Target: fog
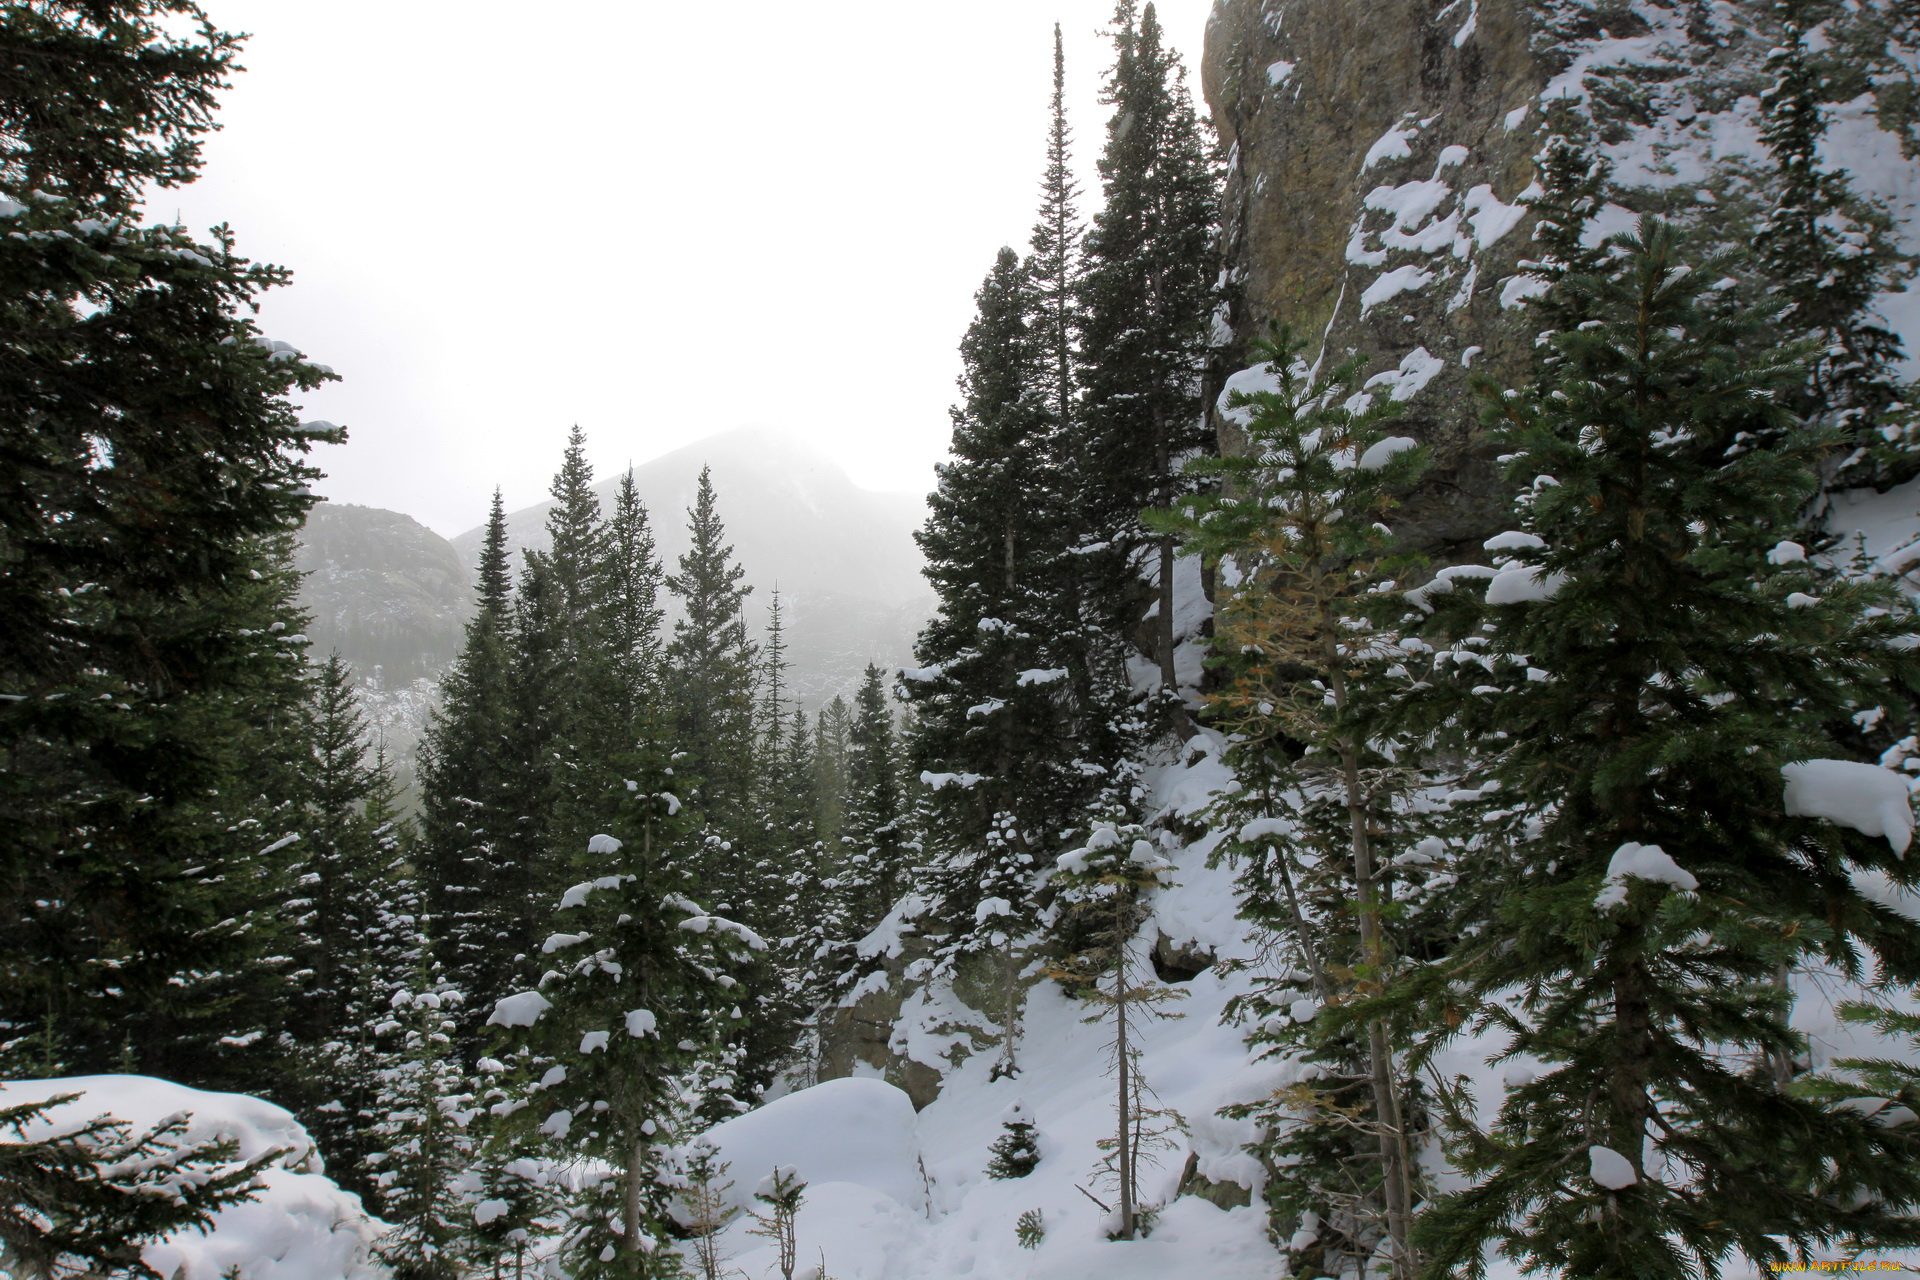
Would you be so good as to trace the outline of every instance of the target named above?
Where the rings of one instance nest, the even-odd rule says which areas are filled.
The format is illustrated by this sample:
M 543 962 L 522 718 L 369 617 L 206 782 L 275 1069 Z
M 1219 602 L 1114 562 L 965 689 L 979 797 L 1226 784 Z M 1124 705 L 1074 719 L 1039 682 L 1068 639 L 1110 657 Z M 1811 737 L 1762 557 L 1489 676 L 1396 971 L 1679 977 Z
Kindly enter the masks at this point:
M 448 535 L 478 523 L 495 484 L 513 508 L 542 498 L 570 425 L 580 423 L 602 473 L 744 423 L 801 433 L 869 488 L 925 491 L 947 439 L 959 340 L 978 284 L 1001 243 L 1024 247 L 1035 213 L 1050 90 L 1052 23 L 1063 23 L 1079 169 L 1090 209 L 1106 115 L 1096 98 L 1112 52 L 1102 35 L 1111 0 L 973 0 L 955 6 L 855 0 L 800 6 L 781 0 L 712 4 L 422 2 L 210 0 L 216 24 L 253 33 L 196 185 L 157 196 L 153 212 L 197 230 L 230 221 L 244 253 L 294 268 L 295 281 L 264 304 L 263 329 L 337 369 L 344 380 L 308 397 L 302 413 L 347 425 L 351 442 L 321 451 L 327 497 L 404 511 Z M 1194 82 L 1209 0 L 1163 0 L 1158 11 Z

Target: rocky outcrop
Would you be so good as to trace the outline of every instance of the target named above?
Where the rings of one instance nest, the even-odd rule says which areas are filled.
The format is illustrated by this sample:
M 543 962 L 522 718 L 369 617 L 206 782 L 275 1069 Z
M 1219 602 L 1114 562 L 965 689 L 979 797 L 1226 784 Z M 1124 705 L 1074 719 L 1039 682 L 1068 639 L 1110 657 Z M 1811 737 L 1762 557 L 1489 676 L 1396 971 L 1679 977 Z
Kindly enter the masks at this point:
M 1435 447 L 1435 465 L 1398 524 L 1415 541 L 1438 550 L 1479 541 L 1503 515 L 1501 493 L 1466 385 L 1469 367 L 1501 377 L 1525 369 L 1526 327 L 1512 306 L 1516 263 L 1526 255 L 1530 221 L 1517 201 L 1532 179 L 1543 68 L 1529 47 L 1530 16 L 1521 0 L 1464 0 L 1444 7 L 1425 0 L 1380 0 L 1365 4 L 1228 0 L 1215 8 L 1202 70 L 1205 91 L 1229 158 L 1225 244 L 1233 291 L 1223 364 L 1229 371 L 1251 363 L 1250 342 L 1272 322 L 1284 322 L 1313 341 L 1308 354 L 1336 361 L 1351 351 L 1366 356 L 1374 390 L 1406 404 L 1401 430 Z
M 1405 403 L 1402 431 L 1434 446 L 1435 464 L 1396 520 L 1396 528 L 1439 560 L 1474 556 L 1485 533 L 1505 526 L 1506 504 L 1467 368 L 1508 384 L 1528 376 L 1536 328 L 1522 304 L 1532 283 L 1519 269 L 1532 252 L 1532 218 L 1524 206 L 1549 107 L 1566 104 L 1591 148 L 1612 167 L 1611 202 L 1591 228 L 1597 236 L 1631 228 L 1637 213 L 1654 212 L 1678 223 L 1704 249 L 1746 245 L 1774 200 L 1773 162 L 1759 136 L 1759 96 L 1771 79 L 1765 57 L 1781 38 L 1776 6 L 1756 0 L 1707 5 L 1685 0 L 1219 0 L 1208 30 L 1202 84 L 1229 158 L 1225 235 L 1230 301 L 1222 318 L 1216 386 L 1253 362 L 1250 341 L 1276 320 L 1311 338 L 1310 357 L 1365 356 L 1373 392 Z M 1808 10 L 1824 20 L 1810 41 L 1828 100 L 1823 156 L 1893 228 L 1893 239 L 1910 252 L 1920 247 L 1920 128 L 1916 128 L 1920 30 L 1894 0 Z M 1897 286 L 1882 296 L 1880 312 L 1920 350 L 1920 297 Z M 1223 448 L 1239 444 L 1231 422 L 1220 421 Z

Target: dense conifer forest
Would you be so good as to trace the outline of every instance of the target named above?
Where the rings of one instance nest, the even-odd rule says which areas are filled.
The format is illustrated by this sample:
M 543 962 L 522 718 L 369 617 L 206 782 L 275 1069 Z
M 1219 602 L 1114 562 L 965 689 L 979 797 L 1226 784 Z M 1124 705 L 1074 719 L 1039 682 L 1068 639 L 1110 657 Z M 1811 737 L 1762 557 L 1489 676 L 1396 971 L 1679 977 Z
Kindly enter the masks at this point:
M 1920 693 L 1913 583 L 1848 540 L 1838 494 L 1905 494 L 1920 465 L 1903 341 L 1875 307 L 1915 269 L 1898 217 L 1861 193 L 1828 139 L 1836 56 L 1893 66 L 1920 40 L 1898 4 L 1776 4 L 1744 244 L 1684 209 L 1622 211 L 1605 129 L 1570 99 L 1548 111 L 1524 204 L 1533 240 L 1512 298 L 1525 376 L 1469 372 L 1506 527 L 1472 547 L 1407 536 L 1395 521 L 1458 460 L 1411 425 L 1398 382 L 1286 315 L 1247 335 L 1221 331 L 1243 300 L 1222 246 L 1231 167 L 1150 4 L 1119 0 L 1110 29 L 1095 192 L 1078 189 L 1059 34 L 1031 239 L 987 253 L 921 549 L 939 603 L 907 668 L 865 666 L 856 697 L 803 706 L 788 682 L 791 627 L 775 584 L 749 581 L 727 538 L 727 495 L 705 473 L 687 511 L 649 510 L 628 476 L 603 507 L 580 426 L 555 464 L 545 549 L 514 554 L 496 491 L 464 634 L 419 751 L 415 808 L 368 735 L 347 664 L 306 644 L 291 556 L 333 426 L 298 420 L 292 399 L 336 376 L 253 319 L 289 272 L 149 218 L 142 201 L 191 180 L 240 45 L 186 0 L 44 0 L 0 13 L 0 871 L 0 1221 L 0 1276 L 201 1276 L 154 1249 L 307 1176 L 353 1202 L 351 1276 L 723 1277 L 745 1253 L 784 1279 L 966 1275 L 942 1217 L 1068 1275 L 1202 1273 L 1198 1240 L 1239 1240 L 1219 1276 L 1675 1278 L 1872 1257 L 1920 1259 L 1920 864 L 1909 859 Z M 872 1266 L 834 1253 L 846 1179 L 809 1174 L 812 1146 L 911 1131 L 984 1124 L 971 1165 L 899 1156 L 898 1247 Z M 270 1102 L 290 1117 L 197 1129 L 188 1115 L 108 1114 L 116 1078 Z M 1089 1097 L 1068 1140 L 1060 1053 L 1084 1027 Z M 1807 1019 L 1815 1006 L 1872 1051 L 1817 1058 Z M 1247 1081 L 1201 1108 L 1168 1098 L 1210 1072 Z M 1061 1253 L 1067 1233 L 1166 1253 Z M 690 550 L 663 563 L 661 522 L 685 522 Z

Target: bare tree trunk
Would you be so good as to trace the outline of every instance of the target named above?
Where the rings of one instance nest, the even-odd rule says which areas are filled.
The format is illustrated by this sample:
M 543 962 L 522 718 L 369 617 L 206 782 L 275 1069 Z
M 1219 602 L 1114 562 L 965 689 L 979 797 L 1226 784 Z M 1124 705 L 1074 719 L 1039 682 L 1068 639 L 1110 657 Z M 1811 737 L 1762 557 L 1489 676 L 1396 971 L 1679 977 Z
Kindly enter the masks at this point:
M 1794 1078 L 1795 1066 L 1790 1049 L 1780 1049 L 1768 1053 L 1768 1065 L 1777 1087 L 1784 1091 Z M 1791 1000 L 1790 983 L 1791 970 L 1789 965 L 1783 963 L 1777 967 L 1774 979 L 1774 986 Z
M 1655 1114 L 1650 1085 L 1655 1070 L 1650 995 L 1652 983 L 1645 964 L 1636 958 L 1618 965 L 1612 981 L 1614 996 L 1614 1029 L 1618 1045 L 1608 1086 L 1612 1115 L 1606 1134 L 1606 1144 L 1630 1161 L 1637 1176 L 1644 1178 L 1644 1145 L 1649 1123 Z M 1637 925 L 1623 928 L 1615 945 L 1616 953 L 1633 955 L 1644 933 Z
M 1120 1227 L 1119 1238 L 1131 1241 L 1135 1234 L 1133 1123 L 1126 995 L 1126 958 L 1122 911 L 1116 915 L 1116 933 L 1123 937 L 1116 954 L 1116 993 L 1115 997 L 1118 1125 L 1116 1155 L 1119 1180 Z
M 1177 676 L 1174 658 L 1175 638 L 1174 593 L 1175 546 L 1171 537 L 1163 537 L 1160 541 L 1159 550 L 1157 644 L 1160 672 L 1163 689 L 1171 696 L 1177 694 Z
M 1415 1270 L 1410 1247 L 1411 1215 L 1410 1159 L 1385 1020 L 1376 1017 L 1368 1021 L 1368 1055 L 1388 1230 L 1391 1239 L 1394 1280 L 1414 1280 Z M 1362 957 L 1378 981 L 1384 981 L 1387 960 L 1363 788 L 1360 780 L 1357 745 L 1343 733 L 1337 743 L 1349 821 Z M 1347 703 L 1346 681 L 1331 616 L 1323 616 L 1329 680 L 1337 714 L 1344 713 Z
M 1004 1001 L 1002 1046 L 1000 1058 L 991 1072 L 991 1079 L 1010 1078 L 1018 1074 L 1017 1049 L 1019 1034 L 1019 998 L 1017 964 L 1014 939 L 1009 938 L 1001 956 L 1001 974 Z
M 637 1252 L 640 1248 L 640 1215 L 642 1178 L 646 1145 L 637 1141 L 630 1146 L 623 1188 L 624 1214 L 623 1247 L 626 1252 Z
M 1291 866 L 1292 858 L 1283 849 L 1278 854 L 1278 869 L 1294 926 L 1295 934 L 1307 963 L 1315 995 L 1324 1004 L 1330 1002 L 1333 994 L 1330 982 L 1321 963 L 1296 891 Z M 1271 795 L 1268 800 L 1271 807 Z

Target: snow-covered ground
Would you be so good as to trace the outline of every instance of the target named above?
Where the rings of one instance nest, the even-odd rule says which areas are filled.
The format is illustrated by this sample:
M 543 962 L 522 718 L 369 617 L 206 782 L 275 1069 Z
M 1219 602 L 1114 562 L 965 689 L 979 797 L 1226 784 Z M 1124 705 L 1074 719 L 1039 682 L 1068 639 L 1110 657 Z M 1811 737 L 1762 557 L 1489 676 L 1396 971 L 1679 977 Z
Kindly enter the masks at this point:
M 1186 996 L 1139 1030 L 1143 1072 L 1160 1105 L 1178 1113 L 1186 1127 L 1143 1180 L 1141 1200 L 1162 1206 L 1148 1238 L 1125 1243 L 1106 1239 L 1112 1191 L 1097 1175 L 1115 1112 L 1106 1027 L 1084 1021 L 1085 1007 L 1044 979 L 1030 989 L 1017 1078 L 991 1079 L 998 1051 L 979 1052 L 954 1064 L 942 1056 L 967 1037 L 910 1034 L 902 1039 L 945 1073 L 940 1096 L 916 1115 L 906 1093 L 876 1078 L 839 1079 L 786 1095 L 709 1131 L 735 1184 L 728 1198 L 739 1211 L 755 1208 L 752 1192 L 776 1165 L 792 1165 L 809 1184 L 798 1220 L 798 1276 L 822 1265 L 830 1280 L 1198 1280 L 1271 1280 L 1289 1275 L 1285 1253 L 1269 1240 L 1260 1194 L 1264 1170 L 1242 1147 L 1255 1137 L 1251 1123 L 1222 1119 L 1220 1107 L 1268 1095 L 1300 1078 L 1295 1063 L 1256 1059 L 1221 1011 L 1256 979 L 1258 966 L 1226 974 L 1212 968 L 1177 986 Z M 245 1159 L 277 1146 L 288 1152 L 267 1170 L 259 1199 L 221 1211 L 208 1234 L 184 1233 L 147 1247 L 147 1261 L 171 1280 L 218 1280 L 234 1268 L 241 1280 L 378 1280 L 386 1275 L 369 1252 L 382 1226 L 328 1179 L 308 1136 L 288 1112 L 255 1098 L 199 1091 L 141 1076 L 99 1076 L 6 1084 L 0 1102 L 18 1103 L 70 1091 L 84 1095 L 53 1117 L 58 1124 L 106 1113 L 144 1128 L 182 1110 L 192 1115 L 191 1141 L 230 1134 Z M 1231 869 L 1206 867 L 1213 836 L 1167 852 L 1174 866 L 1141 935 L 1226 959 L 1258 959 L 1237 910 Z M 1834 1004 L 1863 993 L 1833 973 L 1800 974 L 1795 1024 L 1809 1037 L 1816 1070 L 1842 1057 L 1911 1052 L 1833 1017 Z M 1192 741 L 1185 761 L 1158 769 L 1148 779 L 1161 814 L 1190 818 L 1230 779 L 1211 734 Z M 1498 1046 L 1463 1038 L 1439 1057 L 1439 1070 L 1465 1076 L 1485 1118 L 1497 1109 L 1514 1066 L 1489 1062 Z M 1017 1100 L 1037 1126 L 1041 1161 L 1025 1179 L 994 1180 L 985 1173 L 1006 1112 Z M 744 1211 L 720 1238 L 730 1266 L 750 1280 L 778 1277 L 777 1255 Z M 1247 1187 L 1253 1203 L 1228 1210 L 1176 1190 L 1189 1161 L 1204 1179 Z M 1036 1211 L 1046 1232 L 1036 1248 L 1022 1249 L 1014 1225 L 1027 1211 Z M 926 1016 L 952 1016 L 956 998 L 944 990 L 921 1002 Z M 1729 1267 L 1728 1280 L 1759 1280 L 1759 1272 Z M 1496 1264 L 1493 1280 L 1517 1280 L 1517 1272 Z M 1426 1165 L 1450 1183 L 1433 1152 Z
M 905 1093 L 877 1079 L 835 1080 L 789 1094 L 708 1134 L 730 1165 L 733 1205 L 751 1210 L 753 1189 L 778 1165 L 792 1165 L 810 1185 L 797 1221 L 799 1276 L 821 1265 L 830 1280 L 1199 1280 L 1270 1280 L 1291 1275 L 1285 1253 L 1269 1240 L 1260 1194 L 1264 1170 L 1242 1147 L 1256 1136 L 1251 1123 L 1220 1118 L 1220 1107 L 1268 1095 L 1300 1079 L 1298 1065 L 1282 1059 L 1255 1060 L 1238 1027 L 1222 1024 L 1222 1010 L 1260 973 L 1257 966 L 1223 976 L 1213 968 L 1180 985 L 1186 997 L 1168 1007 L 1177 1015 L 1141 1029 L 1142 1068 L 1161 1105 L 1178 1112 L 1188 1129 L 1143 1180 L 1142 1201 L 1164 1205 L 1148 1238 L 1126 1243 L 1107 1240 L 1108 1215 L 1089 1196 L 1113 1203 L 1097 1173 L 1115 1112 L 1106 1028 L 1083 1021 L 1084 1007 L 1044 980 L 1031 987 L 1017 1078 L 991 1079 L 997 1051 L 977 1052 L 954 1067 L 940 1057 L 967 1036 L 896 1036 L 945 1074 L 940 1096 L 916 1116 Z M 1231 868 L 1207 868 L 1213 835 L 1169 853 L 1176 868 L 1142 932 L 1143 946 L 1159 935 L 1219 958 L 1256 959 L 1233 889 Z M 1798 974 L 1795 1024 L 1808 1038 L 1816 1071 L 1848 1056 L 1909 1056 L 1911 1047 L 1878 1040 L 1868 1028 L 1836 1019 L 1834 1005 L 1869 994 L 1829 971 Z M 1148 780 L 1160 814 L 1191 818 L 1229 780 L 1215 735 L 1202 734 L 1189 745 L 1188 760 L 1156 770 Z M 1464 1077 L 1485 1121 L 1496 1113 L 1517 1064 L 1493 1063 L 1498 1044 L 1463 1036 L 1438 1057 L 1440 1071 Z M 985 1173 L 1004 1116 L 1017 1100 L 1036 1124 L 1042 1161 L 1025 1179 L 994 1180 Z M 744 1213 L 722 1234 L 722 1250 L 749 1280 L 779 1276 L 776 1253 Z M 1229 1210 L 1176 1190 L 1190 1157 L 1204 1178 L 1246 1186 L 1254 1203 Z M 907 1005 L 933 1023 L 962 1011 L 949 991 Z M 1046 1233 L 1036 1249 L 1020 1248 L 1014 1224 L 1028 1210 L 1039 1211 Z M 1458 1185 L 1435 1150 L 1423 1161 L 1442 1188 Z M 1735 1264 L 1722 1272 L 1728 1280 L 1761 1280 L 1762 1272 Z M 1489 1280 L 1519 1280 L 1519 1272 L 1496 1260 Z M 1874 998 L 1912 1009 L 1907 997 L 1881 992 Z M 992 1018 L 976 1012 L 967 1021 L 990 1028 Z
M 1246 972 L 1223 977 L 1211 969 L 1180 985 L 1187 997 L 1167 1007 L 1174 1016 L 1141 1027 L 1142 1069 L 1160 1105 L 1180 1113 L 1189 1130 L 1143 1179 L 1142 1202 L 1166 1204 L 1149 1238 L 1127 1243 L 1106 1239 L 1107 1214 L 1091 1197 L 1113 1204 L 1112 1189 L 1098 1179 L 1099 1141 L 1114 1129 L 1114 1087 L 1109 1070 L 1110 1029 L 1083 1021 L 1084 1007 L 1044 980 L 1030 988 L 1017 1076 L 992 1080 L 998 1050 L 978 1053 L 953 1066 L 937 1054 L 962 1037 L 905 1037 L 946 1074 L 940 1096 L 916 1116 L 905 1093 L 878 1079 L 838 1079 L 783 1097 L 711 1131 L 710 1138 L 730 1163 L 736 1206 L 751 1208 L 751 1192 L 776 1164 L 793 1165 L 810 1184 L 798 1221 L 799 1259 L 836 1280 L 1081 1280 L 1155 1280 L 1186 1275 L 1218 1280 L 1264 1280 L 1282 1274 L 1282 1257 L 1267 1240 L 1264 1210 L 1258 1204 L 1260 1165 L 1239 1148 L 1254 1137 L 1250 1124 L 1221 1120 L 1215 1113 L 1228 1103 L 1257 1098 L 1292 1079 L 1283 1065 L 1253 1063 L 1238 1028 L 1221 1025 L 1221 1009 L 1252 980 Z M 1225 957 L 1244 954 L 1243 928 L 1235 919 L 1230 869 L 1208 870 L 1203 846 L 1177 850 L 1171 886 L 1158 892 L 1155 919 L 1143 929 L 1143 943 L 1159 933 Z M 1025 1179 L 994 1180 L 986 1172 L 1003 1115 L 1018 1100 L 1035 1121 L 1042 1159 Z M 1254 1205 L 1224 1211 L 1197 1197 L 1173 1197 L 1190 1152 L 1198 1153 L 1198 1172 L 1215 1181 L 1236 1181 L 1254 1193 Z M 1226 776 L 1209 755 L 1190 768 L 1161 770 L 1160 802 L 1188 808 Z M 722 1242 L 734 1265 L 750 1277 L 777 1275 L 775 1254 L 744 1216 L 727 1229 Z M 1036 1249 L 1020 1248 L 1014 1224 L 1028 1210 L 1038 1210 L 1046 1233 Z M 942 992 L 924 1003 L 951 1013 L 955 999 Z
M 371 1245 L 385 1226 L 368 1216 L 357 1196 L 343 1191 L 324 1175 L 324 1165 L 305 1129 L 286 1110 L 251 1096 L 201 1091 L 149 1076 L 102 1075 L 0 1083 L 0 1105 L 15 1106 L 73 1092 L 82 1096 L 49 1112 L 23 1135 L 29 1141 L 105 1114 L 143 1131 L 180 1112 L 191 1117 L 183 1140 L 192 1146 L 230 1137 L 245 1161 L 277 1148 L 285 1153 L 261 1172 L 262 1189 L 252 1200 L 219 1210 L 208 1233 L 184 1232 L 144 1247 L 144 1261 L 169 1280 L 220 1280 L 234 1270 L 242 1280 L 376 1280 L 389 1274 L 371 1259 Z

